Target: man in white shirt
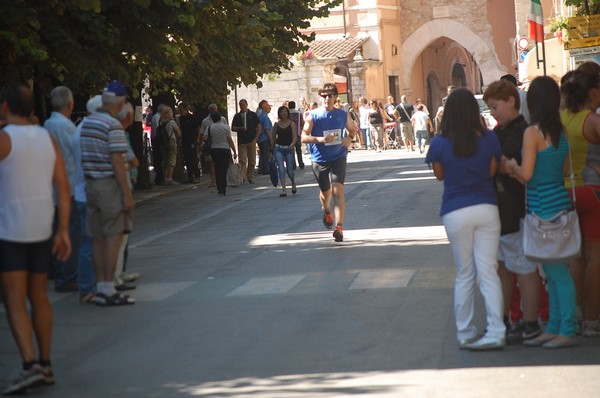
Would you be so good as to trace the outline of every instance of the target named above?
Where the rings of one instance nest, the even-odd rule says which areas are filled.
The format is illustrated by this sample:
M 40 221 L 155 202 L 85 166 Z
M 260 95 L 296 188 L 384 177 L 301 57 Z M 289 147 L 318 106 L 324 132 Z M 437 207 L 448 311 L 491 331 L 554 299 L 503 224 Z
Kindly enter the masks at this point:
M 359 112 L 359 125 L 363 140 L 362 140 L 365 145 L 365 149 L 371 149 L 370 132 L 370 127 L 369 114 L 371 110 L 368 101 L 364 96 L 359 99 L 360 103 Z
M 433 131 L 433 125 L 428 115 L 424 111 L 424 105 L 420 104 L 421 105 L 417 105 L 417 110 L 411 117 L 412 126 L 415 133 L 415 142 L 417 145 L 421 154 L 424 152 L 426 143 L 427 143 L 429 137 L 429 133 Z

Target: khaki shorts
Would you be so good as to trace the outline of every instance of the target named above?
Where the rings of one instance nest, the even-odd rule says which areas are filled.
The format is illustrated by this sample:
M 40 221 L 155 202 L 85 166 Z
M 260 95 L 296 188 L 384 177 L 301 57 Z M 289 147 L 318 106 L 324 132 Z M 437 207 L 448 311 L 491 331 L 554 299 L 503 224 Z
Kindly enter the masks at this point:
M 94 179 L 86 179 L 87 211 L 86 234 L 94 238 L 102 238 L 132 231 L 132 211 L 125 211 L 122 199 L 122 193 L 114 177 Z
M 405 143 L 408 141 L 413 142 L 414 142 L 414 138 L 413 127 L 411 123 L 409 122 L 404 122 L 400 123 L 400 129 L 402 138 Z
M 163 150 L 163 160 L 162 164 L 163 168 L 171 167 L 175 167 L 177 158 L 177 150 L 178 146 L 176 138 L 169 139 L 169 144 Z

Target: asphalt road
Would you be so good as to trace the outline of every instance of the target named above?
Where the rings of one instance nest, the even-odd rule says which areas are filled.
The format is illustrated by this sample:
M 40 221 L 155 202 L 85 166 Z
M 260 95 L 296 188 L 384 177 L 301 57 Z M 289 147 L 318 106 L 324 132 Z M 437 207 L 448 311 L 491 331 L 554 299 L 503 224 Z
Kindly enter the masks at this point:
M 139 201 L 135 214 L 135 232 L 131 235 L 128 268 L 143 275 L 132 294 L 137 304 L 117 309 L 78 304 L 77 294 L 52 294 L 55 321 L 53 359 L 57 385 L 32 391 L 27 395 L 50 397 L 169 397 L 247 398 L 346 397 L 501 397 L 521 395 L 529 397 L 591 397 L 600 394 L 600 339 L 581 339 L 578 347 L 557 351 L 511 346 L 502 351 L 474 353 L 457 349 L 452 308 L 454 268 L 448 243 L 438 215 L 442 187 L 423 162 L 423 155 L 398 151 L 353 151 L 349 156 L 346 190 L 347 206 L 344 243 L 336 243 L 322 224 L 317 189 L 311 169 L 297 170 L 298 194 L 281 198 L 264 176 L 257 177 L 257 184 L 229 188 L 226 198 L 204 184 L 182 186 L 175 190 L 136 194 Z M 0 323 L 0 382 L 4 382 L 20 361 L 4 318 Z M 483 309 L 479 298 L 478 323 L 483 327 Z

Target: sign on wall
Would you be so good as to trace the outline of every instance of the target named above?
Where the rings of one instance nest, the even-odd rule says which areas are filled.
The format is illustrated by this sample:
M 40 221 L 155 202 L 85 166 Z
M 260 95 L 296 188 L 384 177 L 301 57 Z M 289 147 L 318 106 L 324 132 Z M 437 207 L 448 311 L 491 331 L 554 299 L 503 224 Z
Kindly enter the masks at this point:
M 564 40 L 564 49 L 568 50 L 587 47 L 596 46 L 600 45 L 600 17 L 599 13 L 594 15 L 573 17 L 568 18 L 567 21 L 569 26 L 568 35 L 568 40 Z

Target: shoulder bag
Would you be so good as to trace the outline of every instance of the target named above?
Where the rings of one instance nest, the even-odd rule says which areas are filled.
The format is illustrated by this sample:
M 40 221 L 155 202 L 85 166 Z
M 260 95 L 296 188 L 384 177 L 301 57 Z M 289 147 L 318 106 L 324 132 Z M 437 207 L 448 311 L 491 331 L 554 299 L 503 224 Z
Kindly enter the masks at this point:
M 525 255 L 530 261 L 549 264 L 556 263 L 563 263 L 579 257 L 581 253 L 581 234 L 578 217 L 575 207 L 576 201 L 573 170 L 571 156 L 571 150 L 569 145 L 569 153 L 571 174 L 570 175 L 573 199 L 573 208 L 570 210 L 563 210 L 550 219 L 543 219 L 532 213 L 526 213 L 523 226 L 523 247 Z
M 408 119 L 410 123 L 411 117 L 406 110 L 403 103 L 401 101 L 400 105 L 403 111 L 405 116 L 408 118 Z

